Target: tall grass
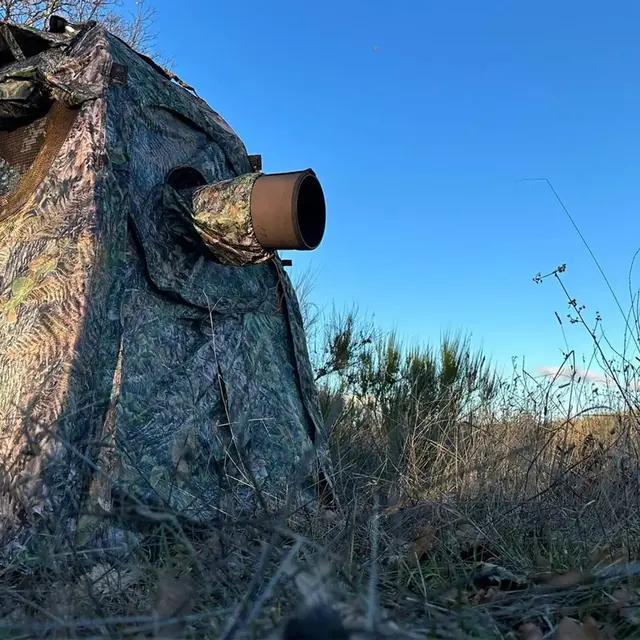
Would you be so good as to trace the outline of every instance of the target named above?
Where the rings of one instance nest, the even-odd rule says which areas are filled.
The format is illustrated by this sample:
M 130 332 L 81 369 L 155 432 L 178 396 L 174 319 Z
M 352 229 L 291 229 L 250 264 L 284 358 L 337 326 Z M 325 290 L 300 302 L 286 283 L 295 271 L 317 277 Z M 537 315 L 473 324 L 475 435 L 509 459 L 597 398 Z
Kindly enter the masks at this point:
M 569 325 L 586 330 L 593 340 L 593 353 L 584 367 L 599 365 L 606 374 L 596 382 L 577 366 L 575 354 L 569 351 L 555 376 L 536 377 L 515 364 L 510 374 L 499 374 L 479 349 L 474 349 L 466 336 L 445 334 L 436 345 L 418 346 L 404 344 L 394 333 L 384 335 L 354 310 L 332 315 L 312 337 L 312 357 L 324 409 L 327 413 L 337 395 L 344 400 L 344 410 L 332 430 L 330 442 L 337 480 L 344 502 L 371 503 L 374 485 L 386 507 L 406 506 L 427 501 L 447 501 L 461 510 L 480 509 L 486 522 L 512 521 L 528 531 L 556 538 L 563 535 L 568 545 L 580 540 L 582 553 L 606 541 L 630 552 L 640 547 L 640 494 L 638 373 L 639 353 L 629 354 L 629 347 L 640 343 L 640 336 L 625 337 L 626 352 L 616 348 L 598 332 L 599 315 L 590 327 L 582 306 L 569 294 L 562 279 L 564 265 L 547 276 L 554 278 L 567 298 Z M 640 327 L 636 313 L 628 327 Z
M 549 274 L 566 294 L 571 327 L 588 331 L 594 346 L 591 359 L 580 363 L 569 349 L 555 376 L 536 377 L 515 363 L 511 371 L 501 374 L 464 333 L 444 334 L 436 344 L 410 345 L 393 333 L 384 333 L 355 310 L 326 315 L 312 303 L 308 288 L 298 285 L 311 358 L 326 423 L 339 506 L 335 512 L 284 513 L 281 520 L 222 521 L 209 530 L 190 533 L 175 518 L 161 518 L 149 534 L 154 552 L 141 551 L 132 565 L 129 561 L 74 566 L 72 553 L 59 560 L 56 571 L 40 576 L 18 567 L 3 569 L 4 581 L 0 587 L 0 636 L 15 637 L 96 637 L 149 637 L 266 638 L 264 631 L 293 615 L 300 592 L 311 609 L 282 637 L 346 637 L 324 609 L 315 608 L 327 588 L 299 569 L 324 565 L 317 558 L 330 560 L 334 585 L 333 602 L 349 602 L 348 615 L 375 626 L 381 604 L 420 639 L 437 627 L 437 638 L 504 638 L 526 619 L 551 633 L 562 615 L 582 616 L 584 609 L 612 619 L 620 637 L 637 637 L 639 628 L 608 614 L 612 590 L 561 590 L 558 595 L 504 595 L 504 600 L 483 600 L 501 586 L 477 587 L 477 570 L 486 560 L 512 572 L 507 583 L 544 572 L 587 571 L 600 561 L 640 560 L 640 483 L 638 373 L 640 332 L 618 348 L 588 318 L 563 285 L 564 267 Z M 599 382 L 584 373 L 595 361 L 605 373 Z M 631 313 L 628 330 L 640 329 L 640 320 Z M 364 595 L 365 609 L 356 607 Z M 393 629 L 387 637 L 402 637 Z
M 471 445 L 475 431 L 473 424 L 481 419 L 487 406 L 494 400 L 499 388 L 497 377 L 482 353 L 473 351 L 466 337 L 459 335 L 445 335 L 438 348 L 407 346 L 393 333 L 385 336 L 371 330 L 371 325 L 360 321 L 356 313 L 348 312 L 327 324 L 321 357 L 316 363 L 316 375 L 323 406 L 328 409 L 337 395 L 344 401 L 345 411 L 333 430 L 330 440 L 334 459 L 341 469 L 358 469 L 357 473 L 340 477 L 353 490 L 358 483 L 374 478 L 379 486 L 384 484 L 386 499 L 399 492 L 418 492 L 429 485 L 434 465 Z

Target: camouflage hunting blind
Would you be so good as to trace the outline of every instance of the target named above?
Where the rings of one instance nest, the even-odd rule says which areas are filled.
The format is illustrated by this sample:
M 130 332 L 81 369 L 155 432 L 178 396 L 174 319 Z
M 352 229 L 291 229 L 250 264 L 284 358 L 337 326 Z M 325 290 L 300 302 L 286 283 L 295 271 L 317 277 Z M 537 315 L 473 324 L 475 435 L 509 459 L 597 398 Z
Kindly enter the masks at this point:
M 61 527 L 78 542 L 94 545 L 119 535 L 101 516 L 126 502 L 178 513 L 196 522 L 255 507 L 258 495 L 268 504 L 283 499 L 296 483 L 326 481 L 328 470 L 320 441 L 321 417 L 297 299 L 277 249 L 314 249 L 321 241 L 325 226 L 325 202 L 313 170 L 269 175 L 224 120 L 185 85 L 94 22 L 76 25 L 56 16 L 43 31 L 0 22 L 0 524 L 3 547 L 21 545 L 35 533 Z

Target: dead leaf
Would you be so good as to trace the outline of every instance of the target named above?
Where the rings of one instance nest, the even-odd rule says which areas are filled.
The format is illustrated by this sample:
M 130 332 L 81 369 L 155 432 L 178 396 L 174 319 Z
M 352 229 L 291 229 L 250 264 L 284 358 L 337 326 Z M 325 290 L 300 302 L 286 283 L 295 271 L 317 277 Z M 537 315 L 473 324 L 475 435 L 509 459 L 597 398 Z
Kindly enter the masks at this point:
M 585 636 L 584 632 L 579 623 L 565 616 L 560 622 L 557 627 L 555 636 L 556 640 L 586 640 L 587 636 Z
M 169 618 L 184 615 L 185 611 L 191 607 L 194 591 L 193 585 L 186 575 L 176 579 L 172 576 L 163 576 L 160 580 L 158 586 L 156 601 L 154 608 L 154 614 L 163 618 Z
M 187 615 L 194 605 L 195 597 L 195 589 L 189 577 L 184 575 L 179 578 L 169 575 L 161 577 L 158 586 L 155 604 L 153 608 L 152 615 L 158 619 L 168 619 L 181 617 Z M 179 621 L 165 625 L 157 625 L 155 637 L 170 638 L 179 638 L 186 625 L 183 621 Z
M 520 626 L 518 632 L 518 640 L 543 640 L 543 634 L 539 627 L 532 623 L 525 623 Z
M 637 624 L 640 620 L 640 613 L 637 596 L 634 596 L 629 590 L 622 588 L 620 588 L 613 591 L 611 595 L 612 601 L 610 608 L 613 612 L 617 613 L 623 618 L 633 624 Z
M 578 570 L 571 570 L 564 573 L 553 576 L 549 581 L 548 585 L 555 587 L 567 587 L 576 586 L 587 582 L 591 579 L 591 575 L 586 572 Z
M 548 572 L 532 576 L 531 580 L 536 583 L 560 588 L 576 586 L 584 583 L 590 581 L 591 577 L 590 573 L 577 570 L 571 570 L 564 573 L 552 573 Z
M 86 578 L 90 583 L 92 591 L 103 596 L 110 596 L 121 593 L 141 576 L 140 571 L 133 567 L 123 569 L 105 564 L 95 564 L 86 575 Z
M 632 594 L 626 589 L 620 588 L 613 591 L 611 595 L 613 602 L 612 607 L 614 611 L 618 610 L 620 606 L 629 603 L 632 599 Z
M 437 532 L 435 527 L 427 525 L 420 536 L 413 540 L 411 547 L 411 551 L 409 555 L 408 562 L 415 565 L 419 563 L 423 556 L 427 554 L 433 547 L 433 545 Z
M 582 625 L 568 617 L 563 618 L 557 627 L 555 636 L 556 640 L 604 640 L 603 635 L 600 630 L 596 621 L 592 617 L 587 616 Z
M 585 640 L 601 640 L 602 636 L 599 629 L 597 622 L 591 616 L 587 616 L 584 621 L 582 628 L 583 633 Z

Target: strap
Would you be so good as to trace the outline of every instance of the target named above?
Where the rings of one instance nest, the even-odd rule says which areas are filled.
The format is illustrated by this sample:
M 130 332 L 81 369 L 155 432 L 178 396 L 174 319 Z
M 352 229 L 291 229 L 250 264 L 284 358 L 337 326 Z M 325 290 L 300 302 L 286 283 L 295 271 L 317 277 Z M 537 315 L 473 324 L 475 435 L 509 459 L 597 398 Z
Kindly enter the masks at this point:
M 14 36 L 9 25 L 5 23 L 6 24 L 0 24 L 0 49 L 3 43 L 8 48 L 16 61 L 21 61 L 27 59 Z
M 45 177 L 59 152 L 73 124 L 78 113 L 78 109 L 70 109 L 61 103 L 55 102 L 52 106 L 47 116 L 44 144 L 37 154 L 32 164 L 23 175 L 15 189 L 7 196 L 0 196 L 0 222 L 11 216 L 26 204 Z M 5 132 L 0 131 L 0 139 Z

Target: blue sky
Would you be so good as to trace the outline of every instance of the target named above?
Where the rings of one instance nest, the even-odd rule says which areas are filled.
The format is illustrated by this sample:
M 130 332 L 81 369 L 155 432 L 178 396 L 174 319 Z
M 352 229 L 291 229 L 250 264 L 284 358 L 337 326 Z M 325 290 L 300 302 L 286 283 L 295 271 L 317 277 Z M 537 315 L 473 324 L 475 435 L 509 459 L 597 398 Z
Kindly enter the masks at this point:
M 310 270 L 315 280 L 311 299 L 326 308 L 356 305 L 385 329 L 395 328 L 406 340 L 436 341 L 446 329 L 466 331 L 500 364 L 509 364 L 511 356 L 524 357 L 528 368 L 559 366 L 566 345 L 553 312 L 567 314 L 565 295 L 553 281 L 535 286 L 533 276 L 567 262 L 566 284 L 591 318 L 599 311 L 613 340 L 620 344 L 622 320 L 603 281 L 576 232 L 544 182 L 521 182 L 525 178 L 546 177 L 553 183 L 594 251 L 626 309 L 629 303 L 628 274 L 631 258 L 640 245 L 637 208 L 640 201 L 640 37 L 640 2 L 608 0 L 430 2 L 426 0 L 303 3 L 284 0 L 230 2 L 155 0 L 158 48 L 174 60 L 174 70 L 232 125 L 252 153 L 261 153 L 267 173 L 313 167 L 324 186 L 329 222 L 323 243 L 315 252 L 294 254 L 293 279 Z M 568 325 L 567 342 L 580 353 L 592 352 L 585 331 Z

